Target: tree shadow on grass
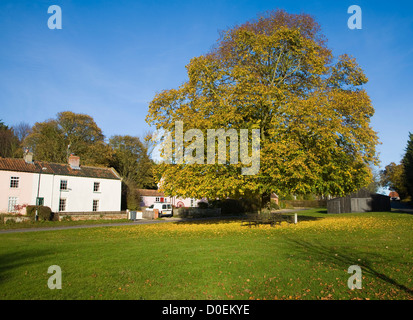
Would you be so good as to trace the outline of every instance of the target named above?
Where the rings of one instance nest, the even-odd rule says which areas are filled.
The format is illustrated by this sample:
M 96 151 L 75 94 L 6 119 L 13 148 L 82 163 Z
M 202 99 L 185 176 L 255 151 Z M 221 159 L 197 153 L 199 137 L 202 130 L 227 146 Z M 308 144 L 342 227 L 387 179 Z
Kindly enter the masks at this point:
M 299 215 L 298 213 L 297 217 L 298 223 L 304 221 L 315 221 L 322 220 L 325 218 L 323 217 L 312 216 L 304 215 Z M 284 215 L 284 217 L 293 218 L 293 215 Z
M 186 220 L 173 222 L 176 224 L 181 225 L 185 224 L 188 225 L 208 225 L 227 224 L 236 222 L 240 223 L 244 227 L 250 227 L 248 223 L 247 215 L 243 216 L 220 217 L 208 218 L 187 218 Z M 325 219 L 323 217 L 319 217 L 303 215 L 304 216 L 298 215 L 298 222 L 309 221 L 313 221 Z M 286 222 L 293 225 L 294 214 L 282 214 L 282 221 Z M 267 221 L 259 224 L 268 224 L 271 222 Z
M 401 202 L 399 201 L 391 201 L 391 204 L 392 212 L 399 213 L 408 214 L 413 215 L 413 208 L 410 204 Z
M 44 260 L 45 256 L 49 255 L 51 251 L 45 250 L 25 250 L 25 251 L 5 253 L 0 254 L 0 284 L 7 278 L 9 274 L 11 274 L 13 269 L 26 266 L 29 267 L 34 263 L 38 263 Z
M 240 222 L 246 217 L 242 216 L 235 216 L 227 217 L 224 216 L 220 217 L 214 217 L 194 218 L 185 218 L 186 220 L 174 222 L 177 224 L 188 224 L 203 225 L 222 224 L 226 224 L 236 222 Z
M 242 223 L 247 219 L 248 215 L 246 213 L 245 215 L 231 216 L 210 217 L 196 218 L 185 218 L 185 220 L 174 222 L 177 224 L 186 224 L 203 225 L 222 224 L 226 224 L 236 222 Z M 306 215 L 300 215 L 297 211 L 298 215 L 298 222 L 307 221 L 312 221 L 321 220 L 325 218 L 323 217 L 312 216 Z M 294 213 L 286 213 L 281 215 L 282 216 L 282 220 L 293 224 Z
M 372 262 L 375 261 L 383 261 L 385 258 L 378 254 L 368 253 L 352 249 L 336 248 L 333 246 L 328 246 L 318 243 L 316 244 L 289 238 L 288 237 L 284 239 L 294 247 L 295 252 L 298 252 L 298 257 L 306 260 L 310 256 L 315 259 L 335 265 L 340 268 L 347 269 L 352 265 L 357 265 L 362 268 L 362 272 L 377 278 L 405 292 L 410 295 L 413 295 L 413 290 L 398 282 L 383 273 L 376 270 Z

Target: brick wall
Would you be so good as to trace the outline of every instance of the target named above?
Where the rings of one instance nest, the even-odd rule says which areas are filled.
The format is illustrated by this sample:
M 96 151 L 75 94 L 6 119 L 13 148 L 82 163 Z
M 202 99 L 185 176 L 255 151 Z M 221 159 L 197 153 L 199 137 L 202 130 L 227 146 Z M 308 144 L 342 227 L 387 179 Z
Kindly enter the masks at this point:
M 124 219 L 128 219 L 126 211 L 110 211 L 108 212 L 60 212 L 59 215 L 59 220 L 65 219 L 63 218 L 66 217 L 70 217 L 72 221 L 73 220 L 77 221 L 78 220 L 107 220 Z

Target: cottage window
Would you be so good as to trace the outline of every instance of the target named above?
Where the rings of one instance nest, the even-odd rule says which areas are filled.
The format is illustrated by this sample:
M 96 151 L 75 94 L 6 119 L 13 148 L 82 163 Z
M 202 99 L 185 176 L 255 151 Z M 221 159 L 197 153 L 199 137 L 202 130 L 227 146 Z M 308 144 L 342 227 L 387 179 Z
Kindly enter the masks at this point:
M 160 198 L 158 197 L 156 197 L 155 201 L 158 202 L 160 201 Z
M 60 188 L 61 192 L 63 190 L 68 190 L 68 184 L 67 180 L 61 180 L 60 183 Z
M 100 182 L 94 182 L 93 191 L 95 192 L 99 192 L 100 190 Z
M 92 211 L 98 211 L 99 207 L 99 200 L 93 200 L 93 204 Z
M 66 211 L 66 199 L 60 199 L 59 202 L 59 212 Z
M 11 177 L 10 180 L 10 188 L 18 188 L 19 186 L 19 177 Z
M 8 200 L 8 212 L 17 212 L 16 208 L 18 200 L 18 198 L 16 197 L 9 197 Z

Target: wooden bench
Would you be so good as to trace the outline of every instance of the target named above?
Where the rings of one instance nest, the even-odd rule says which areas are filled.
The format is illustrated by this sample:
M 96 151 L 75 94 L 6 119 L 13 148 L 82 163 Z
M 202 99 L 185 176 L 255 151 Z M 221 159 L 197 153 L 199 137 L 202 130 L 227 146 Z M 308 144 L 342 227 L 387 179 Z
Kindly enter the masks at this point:
M 257 226 L 256 225 L 262 220 L 259 217 L 259 215 L 255 213 L 256 214 L 247 214 L 246 218 L 243 221 L 244 224 L 249 226 L 250 228 L 253 225 Z

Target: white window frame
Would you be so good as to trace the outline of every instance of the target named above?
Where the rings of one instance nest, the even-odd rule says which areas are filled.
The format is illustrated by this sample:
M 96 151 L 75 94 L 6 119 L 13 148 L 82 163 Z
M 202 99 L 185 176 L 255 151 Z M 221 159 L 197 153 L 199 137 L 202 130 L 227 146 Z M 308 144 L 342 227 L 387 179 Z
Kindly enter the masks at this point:
M 100 191 L 100 183 L 99 181 L 95 181 L 93 184 L 93 192 L 99 193 Z M 97 189 L 95 188 L 97 185 Z
M 18 212 L 15 207 L 16 205 L 17 207 L 18 201 L 18 197 L 8 197 L 8 212 L 13 213 L 14 213 Z
M 60 191 L 68 191 L 68 180 L 66 179 L 61 179 L 60 182 L 60 186 L 59 184 Z M 64 184 L 63 185 L 65 185 L 65 188 L 62 188 L 62 184 L 64 182 L 66 183 Z
M 92 203 L 92 211 L 94 212 L 98 212 L 99 210 L 99 201 L 98 199 L 94 199 Z
M 19 177 L 15 176 L 11 176 L 10 179 L 10 183 L 9 187 L 13 189 L 19 188 L 20 181 Z
M 60 198 L 59 201 L 59 212 L 65 212 L 67 208 L 67 199 L 65 198 Z M 61 209 L 62 207 L 62 200 L 63 202 L 63 209 Z

